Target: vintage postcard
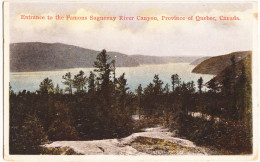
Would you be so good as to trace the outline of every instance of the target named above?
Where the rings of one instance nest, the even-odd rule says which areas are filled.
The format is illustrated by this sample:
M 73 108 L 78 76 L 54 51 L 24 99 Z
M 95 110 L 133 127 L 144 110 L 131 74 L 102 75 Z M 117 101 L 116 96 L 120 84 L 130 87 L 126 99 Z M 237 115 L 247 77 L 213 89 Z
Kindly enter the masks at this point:
M 257 120 L 258 108 L 257 62 L 258 58 L 257 47 L 257 34 L 258 13 L 256 1 L 202 2 L 101 2 L 89 1 L 85 2 L 37 1 L 5 1 L 3 5 L 4 13 L 4 159 L 8 161 L 49 160 L 87 161 L 100 160 L 136 161 L 207 160 L 258 160 Z

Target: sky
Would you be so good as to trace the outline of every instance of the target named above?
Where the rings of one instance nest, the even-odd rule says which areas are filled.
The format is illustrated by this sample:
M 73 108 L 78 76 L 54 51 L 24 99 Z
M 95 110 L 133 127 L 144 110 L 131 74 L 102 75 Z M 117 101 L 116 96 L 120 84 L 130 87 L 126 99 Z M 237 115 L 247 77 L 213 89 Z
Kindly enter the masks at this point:
M 103 49 L 124 53 L 130 55 L 137 54 L 159 56 L 210 56 L 221 55 L 237 51 L 253 50 L 253 21 L 256 16 L 253 3 L 170 3 L 136 3 L 122 3 L 118 2 L 108 3 L 53 3 L 49 2 L 44 3 L 40 2 L 34 3 L 13 3 L 10 4 L 9 12 L 10 18 L 10 43 L 26 42 L 65 43 L 99 51 Z M 63 16 L 70 15 L 79 17 L 84 16 L 94 16 L 99 17 L 106 16 L 131 16 L 156 17 L 167 16 L 171 17 L 176 16 L 188 17 L 193 16 L 193 17 L 200 16 L 200 17 L 209 16 L 219 18 L 219 16 L 234 16 L 239 17 L 240 21 L 187 21 L 189 20 L 181 21 L 118 21 L 93 21 L 73 20 L 69 21 L 53 20 L 27 20 L 21 19 L 21 15 L 54 16 L 59 15 Z

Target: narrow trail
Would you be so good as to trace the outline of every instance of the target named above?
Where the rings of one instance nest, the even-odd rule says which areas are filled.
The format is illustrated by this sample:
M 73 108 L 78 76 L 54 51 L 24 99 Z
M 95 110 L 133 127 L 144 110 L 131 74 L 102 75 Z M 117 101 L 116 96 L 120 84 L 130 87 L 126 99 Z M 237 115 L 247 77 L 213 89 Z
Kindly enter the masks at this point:
M 92 155 L 97 155 L 101 154 L 106 155 L 145 155 L 149 154 L 154 155 L 181 155 L 202 154 L 207 155 L 205 149 L 197 146 L 191 141 L 175 137 L 173 133 L 168 130 L 161 127 L 155 127 L 151 128 L 146 128 L 144 132 L 133 133 L 133 134 L 125 138 L 117 139 L 94 140 L 92 141 L 56 141 L 49 144 L 42 145 L 47 148 L 64 147 L 69 147 L 76 152 L 81 154 Z

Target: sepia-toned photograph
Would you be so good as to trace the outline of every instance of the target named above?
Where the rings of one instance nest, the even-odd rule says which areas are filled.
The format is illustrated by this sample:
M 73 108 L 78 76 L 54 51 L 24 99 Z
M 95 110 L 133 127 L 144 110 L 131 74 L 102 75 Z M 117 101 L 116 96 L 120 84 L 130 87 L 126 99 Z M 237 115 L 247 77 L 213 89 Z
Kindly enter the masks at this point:
M 198 157 L 208 161 L 213 157 L 229 160 L 233 157 L 238 160 L 257 160 L 257 153 L 256 124 L 258 110 L 256 97 L 258 88 L 256 83 L 257 73 L 257 25 L 258 17 L 257 2 L 160 2 L 73 2 L 27 1 L 23 2 L 7 1 L 3 3 L 4 28 L 4 160 L 19 161 L 44 158 L 83 159 L 103 157 L 105 161 L 112 157 L 119 157 L 123 160 L 131 157 L 136 160 L 146 160 L 156 158 L 196 160 Z

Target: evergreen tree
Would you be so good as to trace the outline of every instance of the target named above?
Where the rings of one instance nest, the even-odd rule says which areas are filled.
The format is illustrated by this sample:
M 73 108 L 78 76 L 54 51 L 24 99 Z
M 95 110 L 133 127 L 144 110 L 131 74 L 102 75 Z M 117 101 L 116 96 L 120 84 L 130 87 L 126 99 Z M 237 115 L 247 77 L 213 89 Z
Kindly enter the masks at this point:
M 120 106 L 121 106 L 123 110 L 125 110 L 126 104 L 126 95 L 127 91 L 129 88 L 126 83 L 127 83 L 127 80 L 125 78 L 125 73 L 123 73 L 117 80 L 116 92 L 118 99 L 119 97 Z
M 153 95 L 154 93 L 154 85 L 152 83 L 148 83 L 150 84 L 144 89 L 144 95 L 147 95 L 145 96 L 149 95 Z
M 47 78 L 44 79 L 40 84 L 40 90 L 39 88 L 40 93 L 45 94 L 47 94 L 53 92 L 54 88 L 52 80 L 47 77 Z
M 122 124 L 122 119 L 126 117 L 120 113 L 117 113 L 116 110 L 117 105 L 122 105 L 122 103 L 118 103 L 114 101 L 116 101 L 116 96 L 114 95 L 115 89 L 114 85 L 115 83 L 110 79 L 111 75 L 111 73 L 113 70 L 113 61 L 110 61 L 110 57 L 111 56 L 107 55 L 106 50 L 102 50 L 102 52 L 98 54 L 96 60 L 94 63 L 95 70 L 93 71 L 97 73 L 97 89 L 98 89 L 97 93 L 100 94 L 98 99 L 100 102 L 98 103 L 99 111 L 98 109 L 100 123 L 102 123 L 102 125 L 104 132 L 104 136 L 111 137 L 115 136 L 113 135 L 118 135 L 118 131 L 122 129 L 119 126 L 119 124 Z
M 215 77 L 209 81 L 208 84 L 209 91 L 214 93 L 218 92 L 219 88 L 219 86 L 217 82 Z
M 222 91 L 225 95 L 229 95 L 230 94 L 232 90 L 230 89 L 232 89 L 231 76 L 232 71 L 228 68 L 229 69 L 226 69 L 224 74 L 224 78 L 222 82 Z
M 227 95 L 231 95 L 233 93 L 233 89 L 234 83 L 236 79 L 236 71 L 235 56 L 232 56 L 230 59 L 230 60 L 232 64 L 230 68 L 227 68 L 225 69 L 224 78 L 222 82 L 222 91 Z
M 148 83 L 150 84 L 145 88 L 144 87 L 143 99 L 144 97 L 143 102 L 143 109 L 144 113 L 148 116 L 152 115 L 154 108 L 155 110 L 154 97 L 155 99 L 154 90 L 154 85 L 152 83 Z
M 143 90 L 141 84 L 139 84 L 138 88 L 136 90 L 137 97 L 138 103 L 138 108 L 139 120 L 140 118 L 142 109 L 141 111 L 141 105 L 143 93 Z
M 188 90 L 187 83 L 183 82 L 182 81 L 181 88 L 181 92 L 184 94 L 188 92 Z
M 70 95 L 71 93 L 72 95 L 73 78 L 72 80 L 71 73 L 70 72 L 66 73 L 66 74 L 62 76 L 62 79 L 66 80 L 62 82 L 64 84 L 68 86 L 65 90 L 65 92 L 68 91 Z
M 203 81 L 202 77 L 200 77 L 197 82 L 198 82 L 199 93 L 201 94 L 202 93 Z
M 113 73 L 113 77 L 114 87 L 117 87 L 115 86 L 116 84 L 116 73 L 115 60 L 112 60 L 111 62 L 112 68 L 111 69 Z
M 86 82 L 87 84 L 87 78 L 88 77 L 84 76 L 84 72 L 81 70 L 78 72 L 80 73 L 74 76 L 73 85 L 77 90 L 77 92 L 81 92 L 79 91 L 83 92 L 86 87 L 85 86 Z
M 159 79 L 159 75 L 155 75 L 153 80 L 154 86 L 154 94 L 157 95 L 161 95 L 163 92 L 163 88 L 162 87 L 163 83 L 162 80 Z
M 56 84 L 55 90 L 55 94 L 59 94 L 60 92 L 59 84 Z
M 48 137 L 45 132 L 40 120 L 39 119 L 36 115 L 31 115 L 27 114 L 24 122 L 21 128 L 20 133 L 20 137 L 17 142 L 17 143 L 20 148 L 17 148 L 20 153 L 25 154 L 39 154 L 41 151 L 41 146 L 45 142 L 47 141 Z
M 98 73 L 98 78 L 97 76 L 98 83 L 100 87 L 100 91 L 101 91 L 103 96 L 104 96 L 106 103 L 108 106 L 112 104 L 110 102 L 112 94 L 112 90 L 113 86 L 111 85 L 110 78 L 111 72 L 113 69 L 113 67 L 112 62 L 109 62 L 110 58 L 110 56 L 106 54 L 106 50 L 104 49 L 102 52 L 97 55 L 97 61 L 94 62 L 94 67 L 95 67 L 94 71 Z
M 140 83 L 138 87 L 136 90 L 137 97 L 138 96 L 142 96 L 143 95 L 143 91 L 142 86 Z
M 169 84 L 167 83 L 164 88 L 163 90 L 167 96 L 170 92 L 169 87 Z
M 95 84 L 95 74 L 91 71 L 89 76 L 87 80 L 88 82 L 88 92 L 92 94 L 93 93 L 95 92 L 95 87 L 96 89 Z
M 178 74 L 175 74 L 171 76 L 172 82 L 172 89 L 174 93 L 176 87 L 180 86 L 181 80 Z
M 189 82 L 187 84 L 187 88 L 190 94 L 194 93 L 195 91 L 195 86 L 194 81 Z
M 13 95 L 14 93 L 14 92 L 10 83 L 9 81 L 9 95 Z
M 49 116 L 52 116 L 52 119 L 49 127 L 48 128 L 48 136 L 50 139 L 51 140 L 62 140 L 60 139 L 67 140 L 77 140 L 77 133 L 75 129 L 72 125 L 71 119 L 72 115 L 71 115 L 69 107 L 63 102 L 57 101 L 51 106 L 54 106 L 50 108 Z

